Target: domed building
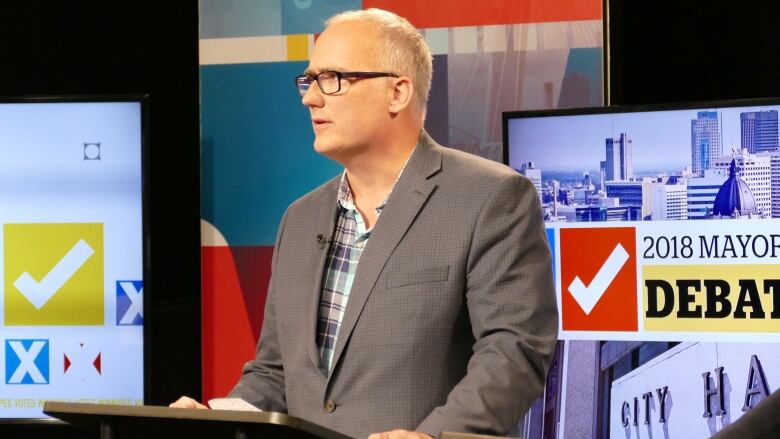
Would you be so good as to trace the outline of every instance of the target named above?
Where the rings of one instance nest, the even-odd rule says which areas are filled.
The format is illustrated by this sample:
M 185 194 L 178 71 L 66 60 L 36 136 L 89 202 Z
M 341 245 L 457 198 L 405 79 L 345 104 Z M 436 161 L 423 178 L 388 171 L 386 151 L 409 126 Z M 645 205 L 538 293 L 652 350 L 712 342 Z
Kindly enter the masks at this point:
M 729 176 L 719 190 L 715 198 L 711 217 L 717 219 L 722 218 L 759 217 L 760 213 L 757 207 L 754 196 L 747 183 L 736 175 L 737 171 L 736 162 L 733 158 L 729 168 Z

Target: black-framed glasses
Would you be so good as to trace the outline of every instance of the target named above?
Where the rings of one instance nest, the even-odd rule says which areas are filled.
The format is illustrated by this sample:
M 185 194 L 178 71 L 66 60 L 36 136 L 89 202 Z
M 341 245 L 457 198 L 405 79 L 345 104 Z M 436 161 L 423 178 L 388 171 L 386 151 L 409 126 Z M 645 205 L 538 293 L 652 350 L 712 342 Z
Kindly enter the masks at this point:
M 399 77 L 397 74 L 385 72 L 374 72 L 360 71 L 350 72 L 324 71 L 314 75 L 305 74 L 297 76 L 295 79 L 297 90 L 302 98 L 309 89 L 312 83 L 316 81 L 321 92 L 328 95 L 339 93 L 342 89 L 342 79 L 363 79 L 383 77 Z

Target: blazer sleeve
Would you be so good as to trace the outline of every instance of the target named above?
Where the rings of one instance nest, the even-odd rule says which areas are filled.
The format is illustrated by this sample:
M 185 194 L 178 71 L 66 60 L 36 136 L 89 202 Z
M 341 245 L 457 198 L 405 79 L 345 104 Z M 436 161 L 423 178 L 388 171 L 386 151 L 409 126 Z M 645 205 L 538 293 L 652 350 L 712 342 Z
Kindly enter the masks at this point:
M 549 246 L 546 237 L 541 207 L 536 190 L 528 179 L 516 173 L 503 178 L 481 208 L 476 223 L 467 263 L 466 298 L 474 339 L 473 354 L 468 363 L 466 376 L 450 391 L 445 403 L 432 411 L 416 430 L 437 437 L 442 430 L 506 435 L 542 392 L 557 337 L 558 317 Z
M 271 278 L 269 284 L 265 307 L 264 318 L 255 358 L 244 365 L 241 377 L 233 389 L 229 392 L 228 397 L 235 397 L 240 398 L 266 411 L 286 412 L 285 382 L 281 351 L 278 335 L 277 320 L 275 307 L 277 292 L 274 286 L 274 273 L 276 273 L 278 257 L 281 248 L 285 225 L 288 212 L 285 212 L 278 231 L 272 259 Z

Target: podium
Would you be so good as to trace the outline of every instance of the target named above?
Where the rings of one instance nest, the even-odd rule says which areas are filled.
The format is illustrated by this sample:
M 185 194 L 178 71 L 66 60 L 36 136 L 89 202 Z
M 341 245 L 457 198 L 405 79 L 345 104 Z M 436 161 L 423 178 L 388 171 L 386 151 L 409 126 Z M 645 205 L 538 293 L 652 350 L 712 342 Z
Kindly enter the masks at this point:
M 45 403 L 43 413 L 69 423 L 85 431 L 93 437 L 107 439 L 172 437 L 181 439 L 198 438 L 215 438 L 246 439 L 255 438 L 272 439 L 276 438 L 295 439 L 351 439 L 350 437 L 310 422 L 283 413 L 185 409 L 153 406 L 125 406 L 79 403 L 69 403 L 49 401 Z

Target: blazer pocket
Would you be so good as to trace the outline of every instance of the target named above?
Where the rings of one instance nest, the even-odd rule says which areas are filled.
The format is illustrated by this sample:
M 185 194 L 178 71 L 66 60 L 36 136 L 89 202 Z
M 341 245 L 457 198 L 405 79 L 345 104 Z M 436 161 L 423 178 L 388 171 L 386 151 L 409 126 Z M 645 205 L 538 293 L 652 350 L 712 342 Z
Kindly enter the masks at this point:
M 445 266 L 433 267 L 428 267 L 404 271 L 398 271 L 387 274 L 385 282 L 385 286 L 389 289 L 418 284 L 430 283 L 448 280 L 449 274 L 449 265 Z

